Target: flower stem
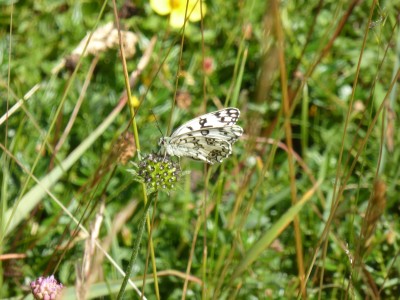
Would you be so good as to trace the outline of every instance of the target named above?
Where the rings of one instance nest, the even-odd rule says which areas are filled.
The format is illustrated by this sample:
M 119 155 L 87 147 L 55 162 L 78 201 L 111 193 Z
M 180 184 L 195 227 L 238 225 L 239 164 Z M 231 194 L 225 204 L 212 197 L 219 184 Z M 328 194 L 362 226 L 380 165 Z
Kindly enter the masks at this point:
M 132 254 L 129 263 L 125 272 L 125 276 L 123 281 L 119 292 L 117 298 L 117 300 L 122 300 L 126 287 L 127 283 L 129 279 L 139 251 L 144 229 L 148 212 L 157 194 L 156 192 L 149 194 L 149 198 L 146 204 L 144 209 L 143 214 L 139 222 L 139 225 L 136 239 L 133 248 Z

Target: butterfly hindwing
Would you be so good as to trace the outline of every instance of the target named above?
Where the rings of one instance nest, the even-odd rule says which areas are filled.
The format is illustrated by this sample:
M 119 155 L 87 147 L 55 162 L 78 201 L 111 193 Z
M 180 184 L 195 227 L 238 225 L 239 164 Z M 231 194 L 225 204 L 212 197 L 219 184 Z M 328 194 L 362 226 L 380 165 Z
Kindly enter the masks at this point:
M 208 163 L 213 164 L 216 162 L 220 162 L 231 154 L 231 145 L 228 141 L 211 136 L 192 136 L 184 134 L 177 137 L 172 138 L 169 142 L 169 146 L 176 156 L 185 156 L 190 157 L 194 159 L 206 161 Z

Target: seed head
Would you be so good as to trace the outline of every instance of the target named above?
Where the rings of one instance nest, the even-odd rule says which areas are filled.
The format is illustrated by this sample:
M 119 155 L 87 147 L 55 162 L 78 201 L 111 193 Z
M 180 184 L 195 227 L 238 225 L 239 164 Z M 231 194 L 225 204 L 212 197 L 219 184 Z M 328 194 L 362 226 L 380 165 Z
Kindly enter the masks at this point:
M 40 299 L 49 300 L 53 300 L 57 299 L 63 288 L 62 284 L 57 282 L 57 281 L 52 274 L 51 276 L 47 277 L 42 277 L 42 276 L 35 280 L 30 283 L 32 293 L 35 299 L 39 300 Z
M 143 158 L 140 162 L 138 166 L 138 170 L 137 174 L 139 175 L 141 181 L 145 183 L 149 193 L 160 190 L 164 190 L 168 191 L 174 189 L 175 185 L 179 180 L 180 176 L 182 173 L 179 163 L 172 161 L 170 157 L 168 156 L 156 154 L 149 154 Z

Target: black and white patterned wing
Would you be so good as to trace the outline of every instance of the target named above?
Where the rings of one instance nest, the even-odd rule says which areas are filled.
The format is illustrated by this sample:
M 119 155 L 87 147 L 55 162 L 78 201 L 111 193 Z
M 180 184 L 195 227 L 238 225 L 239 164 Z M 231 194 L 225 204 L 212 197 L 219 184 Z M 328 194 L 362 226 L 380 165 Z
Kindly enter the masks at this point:
M 185 133 L 184 135 L 197 137 L 202 136 L 211 138 L 215 138 L 219 139 L 224 140 L 232 144 L 237 141 L 237 140 L 243 133 L 243 128 L 237 125 L 231 125 L 233 126 L 220 127 L 216 127 L 198 130 Z M 174 136 L 171 140 L 171 142 L 176 138 L 180 136 Z
M 187 122 L 175 130 L 171 136 L 172 137 L 183 135 L 183 134 L 195 131 L 204 130 L 217 127 L 218 128 L 223 127 L 230 126 L 234 125 L 237 121 L 240 115 L 240 111 L 236 108 L 231 107 L 229 108 L 225 108 L 221 110 L 205 114 L 191 120 Z
M 240 114 L 239 110 L 235 108 L 226 108 L 221 110 L 203 115 L 193 119 L 184 124 L 174 131 L 170 137 L 165 137 L 161 138 L 159 144 L 163 153 L 173 156 L 182 157 L 189 157 L 197 160 L 201 160 L 211 164 L 220 162 L 231 154 L 232 150 L 232 145 L 243 133 L 243 129 L 236 124 Z

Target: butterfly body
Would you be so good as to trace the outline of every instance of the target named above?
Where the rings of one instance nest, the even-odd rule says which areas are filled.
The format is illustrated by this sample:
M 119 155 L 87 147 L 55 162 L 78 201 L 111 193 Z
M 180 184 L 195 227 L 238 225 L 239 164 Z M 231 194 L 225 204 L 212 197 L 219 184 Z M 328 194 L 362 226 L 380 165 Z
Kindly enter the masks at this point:
M 184 124 L 174 131 L 171 137 L 165 137 L 161 138 L 159 144 L 164 152 L 170 156 L 187 157 L 197 160 L 201 160 L 211 164 L 220 162 L 231 154 L 232 150 L 232 144 L 243 134 L 243 130 L 240 126 L 235 125 L 241 112 L 235 108 L 226 108 L 221 110 L 203 115 L 193 119 Z

